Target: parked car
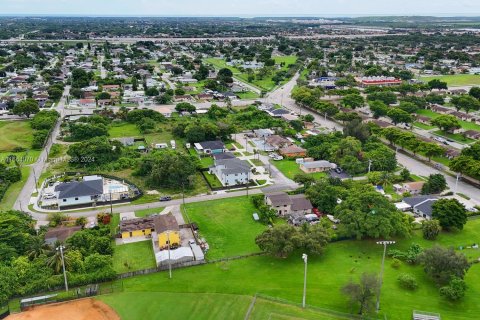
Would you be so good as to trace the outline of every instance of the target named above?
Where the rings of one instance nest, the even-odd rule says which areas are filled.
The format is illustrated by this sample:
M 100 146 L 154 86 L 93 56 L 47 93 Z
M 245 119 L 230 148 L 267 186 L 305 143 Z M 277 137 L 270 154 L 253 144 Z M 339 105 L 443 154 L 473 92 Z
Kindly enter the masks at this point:
M 269 157 L 273 159 L 278 156 L 278 155 L 274 153 L 270 153 L 269 156 Z
M 343 170 L 339 167 L 338 167 L 334 169 L 335 172 L 339 174 L 343 172 Z
M 313 214 L 314 214 L 318 217 L 320 218 L 322 215 L 322 214 L 319 210 L 318 208 L 313 208 L 312 210 Z
M 172 199 L 172 197 L 170 196 L 163 196 L 158 199 L 162 202 L 171 201 Z
M 277 156 L 274 158 L 272 159 L 275 161 L 279 161 L 284 159 L 283 156 L 277 155 L 279 156 Z
M 333 215 L 327 215 L 327 218 L 332 222 L 336 224 L 340 223 L 340 220 L 335 218 Z

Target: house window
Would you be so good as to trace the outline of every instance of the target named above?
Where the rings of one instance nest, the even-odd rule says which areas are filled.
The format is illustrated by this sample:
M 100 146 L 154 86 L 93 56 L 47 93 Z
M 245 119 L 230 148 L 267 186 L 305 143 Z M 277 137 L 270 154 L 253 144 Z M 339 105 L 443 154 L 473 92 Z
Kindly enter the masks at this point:
M 67 200 L 68 199 L 63 199 L 63 202 L 66 202 Z
M 77 197 L 75 197 L 76 202 L 79 198 Z
M 132 237 L 133 236 L 132 232 L 129 232 L 129 236 Z

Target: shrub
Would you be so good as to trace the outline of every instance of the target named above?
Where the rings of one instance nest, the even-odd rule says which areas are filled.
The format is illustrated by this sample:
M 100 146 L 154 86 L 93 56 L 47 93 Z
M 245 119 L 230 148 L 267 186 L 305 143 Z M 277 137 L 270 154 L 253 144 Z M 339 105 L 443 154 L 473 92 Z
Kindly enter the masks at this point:
M 391 266 L 396 269 L 398 269 L 401 265 L 401 260 L 397 259 L 398 258 L 393 258 Z
M 418 285 L 415 277 L 409 274 L 403 273 L 405 274 L 401 274 L 397 279 L 398 282 L 401 287 L 405 289 L 412 290 L 416 290 L 418 287 Z
M 441 228 L 440 224 L 438 220 L 427 220 L 422 222 L 422 228 L 423 238 L 429 240 L 435 240 L 441 230 Z
M 440 295 L 452 301 L 457 301 L 461 299 L 465 296 L 465 292 L 467 288 L 465 281 L 461 279 L 457 278 L 453 278 L 448 285 L 441 288 L 440 289 Z

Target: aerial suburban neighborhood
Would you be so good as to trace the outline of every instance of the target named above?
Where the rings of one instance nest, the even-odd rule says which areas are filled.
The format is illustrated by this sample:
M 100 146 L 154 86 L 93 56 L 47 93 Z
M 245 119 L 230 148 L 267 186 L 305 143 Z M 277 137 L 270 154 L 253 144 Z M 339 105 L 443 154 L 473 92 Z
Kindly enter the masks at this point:
M 454 5 L 442 0 L 423 8 L 424 0 L 393 4 L 387 10 L 375 0 L 324 3 L 274 0 L 271 4 L 233 1 L 231 6 L 214 0 L 199 4 L 158 1 L 87 1 L 82 5 L 71 0 L 7 2 L 0 18 L 0 319 L 80 320 L 179 319 L 407 319 L 421 320 L 478 319 L 480 312 L 480 17 L 480 5 L 470 0 Z

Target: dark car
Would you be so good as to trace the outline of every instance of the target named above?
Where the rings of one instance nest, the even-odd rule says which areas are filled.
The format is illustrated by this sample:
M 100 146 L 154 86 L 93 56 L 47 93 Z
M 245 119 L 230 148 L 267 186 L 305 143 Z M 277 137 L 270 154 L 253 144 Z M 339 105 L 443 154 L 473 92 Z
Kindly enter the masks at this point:
M 172 197 L 170 196 L 163 196 L 158 199 L 162 202 L 168 201 L 172 200 Z

